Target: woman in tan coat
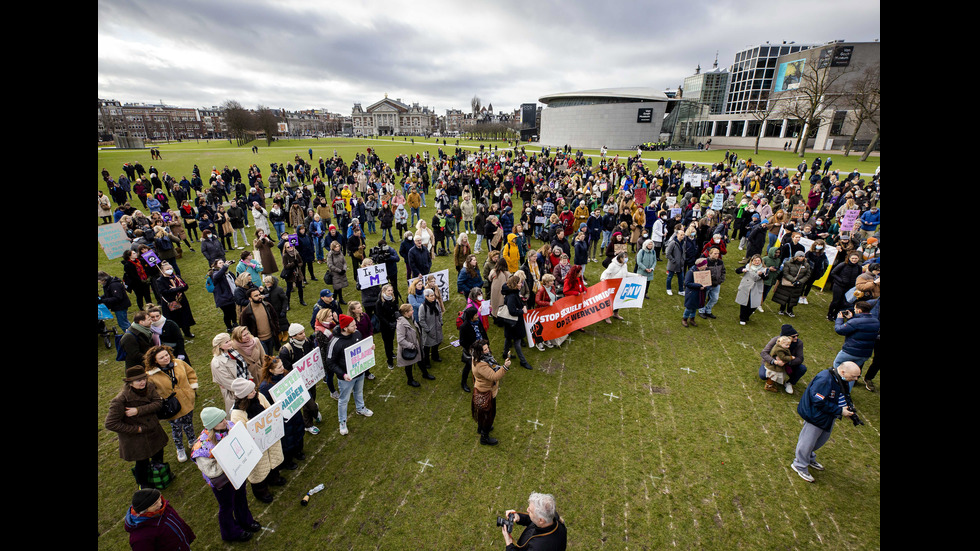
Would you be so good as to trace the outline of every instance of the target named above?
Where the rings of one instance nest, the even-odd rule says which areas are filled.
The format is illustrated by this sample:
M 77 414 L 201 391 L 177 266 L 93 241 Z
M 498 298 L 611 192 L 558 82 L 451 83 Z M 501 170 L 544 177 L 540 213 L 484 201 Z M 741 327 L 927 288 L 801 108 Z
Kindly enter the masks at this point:
M 252 487 L 253 495 L 262 502 L 269 503 L 273 502 L 273 495 L 269 488 L 270 484 L 281 486 L 287 481 L 280 475 L 279 468 L 284 459 L 281 442 L 277 442 L 264 451 L 259 461 L 247 478 Z M 259 416 L 271 406 L 265 396 L 256 391 L 256 386 L 253 381 L 242 379 L 236 379 L 232 386 L 236 398 L 236 402 L 230 414 L 230 420 L 234 423 L 245 423 L 254 418 Z
M 250 378 L 254 381 L 259 381 L 264 358 L 266 354 L 261 342 L 258 338 L 254 337 L 245 326 L 236 326 L 231 334 L 231 340 L 232 346 L 242 357 L 246 363 Z
M 340 242 L 336 240 L 331 243 L 329 252 L 327 256 L 327 266 L 332 278 L 332 282 L 335 298 L 339 304 L 343 305 L 347 304 L 342 295 L 342 289 L 348 286 L 347 267 L 345 256 L 341 251 Z
M 503 365 L 498 364 L 490 352 L 489 345 L 486 340 L 481 339 L 474 343 L 470 351 L 472 359 L 472 371 L 474 378 L 474 385 L 472 389 L 472 397 L 471 412 L 473 417 L 477 422 L 480 435 L 480 443 L 486 445 L 494 445 L 499 442 L 493 438 L 488 435 L 493 428 L 496 411 L 496 399 L 499 389 L 499 382 L 507 372 L 511 363 L 509 357 L 505 359 Z
M 268 236 L 266 232 L 262 229 L 257 229 L 255 234 L 256 238 L 253 243 L 253 248 L 259 257 L 263 275 L 278 275 L 279 269 L 274 256 L 273 251 L 275 244 Z
M 193 425 L 193 415 L 198 385 L 198 378 L 193 368 L 182 360 L 178 359 L 170 346 L 158 345 L 149 349 L 144 357 L 144 364 L 149 381 L 154 385 L 161 398 L 166 399 L 174 393 L 180 404 L 180 411 L 168 419 L 172 429 L 172 436 L 177 452 L 178 462 L 184 462 L 188 459 L 182 436 L 186 437 L 188 449 L 192 445 L 197 437 Z

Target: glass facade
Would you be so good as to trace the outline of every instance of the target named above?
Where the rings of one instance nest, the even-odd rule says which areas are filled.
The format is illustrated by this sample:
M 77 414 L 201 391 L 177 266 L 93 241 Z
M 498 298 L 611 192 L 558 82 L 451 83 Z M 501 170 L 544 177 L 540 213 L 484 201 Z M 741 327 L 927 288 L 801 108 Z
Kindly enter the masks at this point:
M 732 114 L 743 113 L 765 110 L 768 106 L 769 94 L 772 88 L 775 75 L 777 57 L 784 54 L 795 53 L 818 45 L 791 45 L 773 46 L 767 45 L 746 49 L 736 54 L 735 61 L 729 71 L 729 80 L 724 112 Z

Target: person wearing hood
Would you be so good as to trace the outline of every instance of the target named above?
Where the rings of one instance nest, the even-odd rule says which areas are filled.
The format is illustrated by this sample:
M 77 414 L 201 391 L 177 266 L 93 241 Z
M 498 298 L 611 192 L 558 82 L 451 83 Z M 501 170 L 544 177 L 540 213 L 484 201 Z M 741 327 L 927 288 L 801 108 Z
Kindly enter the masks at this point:
M 167 437 L 161 425 L 157 412 L 161 410 L 164 404 L 155 386 L 148 378 L 143 365 L 137 365 L 126 369 L 123 387 L 111 401 L 104 425 L 107 430 L 117 433 L 119 444 L 119 454 L 124 461 L 135 462 L 133 473 L 137 483 L 142 489 L 150 486 L 149 473 L 151 463 L 163 463 L 164 450 L 167 442 Z
M 645 239 L 636 256 L 637 274 L 646 277 L 646 285 L 644 295 L 645 298 L 649 298 L 648 293 L 650 283 L 654 278 L 656 265 L 658 260 L 653 239 Z
M 218 408 L 206 407 L 200 413 L 204 429 L 192 447 L 191 458 L 200 470 L 205 481 L 211 489 L 218 503 L 218 520 L 221 537 L 224 541 L 247 541 L 263 527 L 254 520 L 248 506 L 246 488 L 244 484 L 236 490 L 212 454 L 214 448 L 223 438 L 227 437 L 234 423 L 226 419 L 226 413 Z
M 150 488 L 138 490 L 134 493 L 130 507 L 124 518 L 124 529 L 129 535 L 130 548 L 134 551 L 150 551 L 158 549 L 165 549 L 175 551 L 190 551 L 196 536 L 194 532 L 167 500 L 163 498 L 159 490 Z
M 700 258 L 695 261 L 694 266 L 685 276 L 685 310 L 683 314 L 682 323 L 684 327 L 692 326 L 696 327 L 697 325 L 694 318 L 697 311 L 704 303 L 705 286 L 694 281 L 694 273 L 700 271 L 708 270 L 708 258 Z
M 809 264 L 806 259 L 804 251 L 800 250 L 795 252 L 794 257 L 783 264 L 778 287 L 774 293 L 773 302 L 781 305 L 778 314 L 794 317 L 793 309 L 802 295 L 804 284 L 810 279 L 811 273 Z
M 520 267 L 520 254 L 519 245 L 516 241 L 517 239 L 517 235 L 513 233 L 507 234 L 507 242 L 502 251 L 502 257 L 506 260 L 508 267 L 508 272 L 515 273 Z
M 616 255 L 602 273 L 600 277 L 600 281 L 612 279 L 631 277 L 637 276 L 636 273 L 629 272 L 627 267 L 628 259 L 627 253 L 621 252 Z M 613 310 L 612 317 L 619 320 L 625 319 L 618 314 L 618 309 Z M 611 318 L 605 318 L 606 323 L 611 324 Z

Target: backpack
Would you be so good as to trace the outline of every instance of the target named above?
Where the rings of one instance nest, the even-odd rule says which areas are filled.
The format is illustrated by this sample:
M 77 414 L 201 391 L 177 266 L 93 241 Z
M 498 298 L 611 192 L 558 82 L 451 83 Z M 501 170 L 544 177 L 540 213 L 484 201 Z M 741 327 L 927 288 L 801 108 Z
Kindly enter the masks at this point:
M 464 312 L 463 311 L 459 311 L 456 320 L 456 329 L 460 329 L 465 322 L 464 316 Z

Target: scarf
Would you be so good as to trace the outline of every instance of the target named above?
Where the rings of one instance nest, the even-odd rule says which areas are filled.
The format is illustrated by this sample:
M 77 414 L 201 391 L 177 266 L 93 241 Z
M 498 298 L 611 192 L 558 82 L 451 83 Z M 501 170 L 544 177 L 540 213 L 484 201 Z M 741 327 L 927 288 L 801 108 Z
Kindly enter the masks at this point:
M 129 262 L 135 266 L 139 277 L 141 282 L 147 282 L 148 277 L 141 263 L 138 261 L 129 260 Z
M 152 342 L 156 345 L 160 344 L 159 334 L 154 332 L 152 329 L 143 327 L 142 325 L 136 323 L 132 323 L 130 327 L 137 332 L 148 338 Z
M 166 511 L 168 504 L 168 500 L 164 499 L 162 501 L 162 506 L 158 511 L 138 513 L 131 507 L 126 517 L 126 523 L 131 526 L 136 526 L 143 522 L 159 517 L 163 516 Z
M 244 359 L 238 351 L 233 348 L 227 351 L 227 355 L 235 361 L 237 366 L 236 374 L 236 378 L 250 379 L 251 377 Z

